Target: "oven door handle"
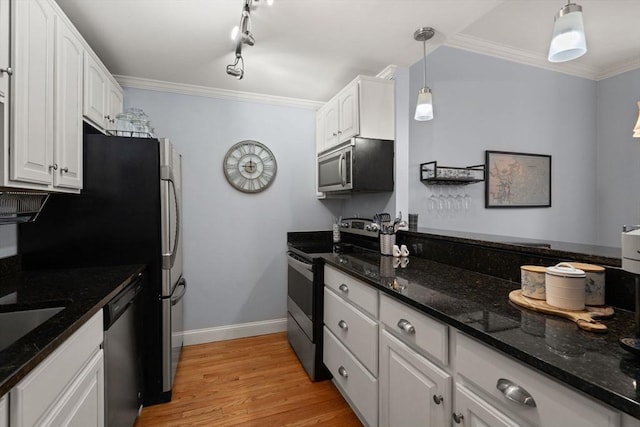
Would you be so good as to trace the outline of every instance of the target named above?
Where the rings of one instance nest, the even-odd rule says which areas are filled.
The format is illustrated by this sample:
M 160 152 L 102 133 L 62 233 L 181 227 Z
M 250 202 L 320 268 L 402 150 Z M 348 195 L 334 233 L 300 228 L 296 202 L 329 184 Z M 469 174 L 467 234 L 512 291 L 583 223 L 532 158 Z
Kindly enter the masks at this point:
M 297 271 L 310 281 L 313 281 L 313 265 L 299 260 L 294 258 L 288 252 L 287 257 L 288 261 L 288 265 Z

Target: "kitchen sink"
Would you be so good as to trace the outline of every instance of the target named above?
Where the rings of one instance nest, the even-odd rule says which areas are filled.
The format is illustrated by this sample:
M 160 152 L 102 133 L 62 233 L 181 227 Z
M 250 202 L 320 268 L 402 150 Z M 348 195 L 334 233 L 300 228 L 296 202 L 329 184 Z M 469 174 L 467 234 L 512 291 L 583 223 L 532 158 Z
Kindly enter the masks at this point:
M 2 330 L 2 334 L 0 334 L 0 352 L 28 333 L 42 324 L 65 308 L 64 306 L 59 306 L 35 308 L 31 308 L 22 304 L 12 304 L 8 305 L 0 305 L 0 330 Z

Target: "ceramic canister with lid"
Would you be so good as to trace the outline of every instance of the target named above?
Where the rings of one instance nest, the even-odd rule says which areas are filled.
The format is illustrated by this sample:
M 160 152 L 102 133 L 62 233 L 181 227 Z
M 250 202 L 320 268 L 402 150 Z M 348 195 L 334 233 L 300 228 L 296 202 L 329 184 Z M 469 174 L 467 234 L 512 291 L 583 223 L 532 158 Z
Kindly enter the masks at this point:
M 546 302 L 555 307 L 568 310 L 583 310 L 585 306 L 585 289 L 586 275 L 584 271 L 576 268 L 569 263 L 563 262 L 551 267 L 546 267 L 545 274 Z
M 546 268 L 542 266 L 528 265 L 521 265 L 521 285 L 522 295 L 531 298 L 544 300 L 546 299 L 545 284 L 545 272 Z
M 584 271 L 586 275 L 585 292 L 585 305 L 605 305 L 605 268 L 601 266 L 592 264 L 572 262 L 570 264 L 576 268 Z

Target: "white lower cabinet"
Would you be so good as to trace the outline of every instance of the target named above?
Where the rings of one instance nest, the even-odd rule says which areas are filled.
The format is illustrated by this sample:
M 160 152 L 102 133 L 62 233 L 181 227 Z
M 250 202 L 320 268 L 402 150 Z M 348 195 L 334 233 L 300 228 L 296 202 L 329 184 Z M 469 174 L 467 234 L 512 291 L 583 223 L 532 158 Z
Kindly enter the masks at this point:
M 456 365 L 457 375 L 456 382 L 460 383 L 484 396 L 486 400 L 512 418 L 521 421 L 520 425 L 547 426 L 618 427 L 621 423 L 619 413 L 604 405 L 547 377 L 515 360 L 499 353 L 485 345 L 457 331 L 455 341 Z M 465 409 L 456 399 L 455 412 L 465 413 Z
M 380 373 L 379 377 L 380 413 L 380 426 L 388 427 L 403 426 L 444 426 L 449 423 L 451 411 L 451 376 L 388 332 L 381 325 L 380 336 Z
M 333 376 L 333 381 L 363 423 L 370 427 L 376 427 L 378 423 L 378 324 L 377 320 L 378 306 L 378 294 L 375 289 L 356 279 L 330 266 L 325 266 L 324 271 L 325 284 L 324 293 L 324 338 L 323 359 L 324 363 Z
M 100 346 L 103 340 L 103 316 L 101 311 L 96 314 L 14 387 L 9 394 L 10 402 L 9 418 L 11 427 L 52 426 L 104 427 L 104 379 L 103 352 Z
M 324 363 L 334 376 L 334 382 L 364 424 L 371 426 L 392 427 L 430 426 L 503 427 L 569 426 L 592 427 L 638 427 L 640 421 L 561 383 L 429 316 L 348 275 L 330 266 L 325 266 Z M 371 333 L 375 327 L 379 332 L 375 338 Z M 368 354 L 377 351 L 377 360 Z
M 456 383 L 455 390 L 455 395 L 456 407 L 460 408 L 452 414 L 453 425 L 457 425 L 473 427 L 523 427 L 523 424 L 517 422 L 504 413 L 481 398 L 463 385 Z
M 0 397 L 0 427 L 7 427 L 9 426 L 9 422 L 8 415 L 9 417 L 8 400 L 8 395 L 7 395 Z
M 378 387 L 377 380 L 325 326 L 324 331 L 324 340 L 323 359 L 326 366 L 333 375 L 335 384 L 352 407 L 363 423 L 371 427 L 378 426 Z

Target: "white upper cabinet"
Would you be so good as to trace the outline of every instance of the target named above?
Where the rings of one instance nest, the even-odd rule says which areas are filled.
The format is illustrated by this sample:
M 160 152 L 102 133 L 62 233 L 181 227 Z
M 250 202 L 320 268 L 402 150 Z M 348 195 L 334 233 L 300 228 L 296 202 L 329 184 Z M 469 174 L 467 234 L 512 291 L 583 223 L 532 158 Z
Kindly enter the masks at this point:
M 83 113 L 85 118 L 102 129 L 105 129 L 107 112 L 107 93 L 108 79 L 99 64 L 93 56 L 85 51 L 84 60 L 84 102 Z
M 98 59 L 54 0 L 0 0 L 0 130 L 2 154 L 0 164 L 0 187 L 51 192 L 79 192 L 82 188 L 82 161 L 83 115 L 102 131 L 111 128 L 116 114 L 122 109 L 122 90 Z
M 10 39 L 10 0 L 0 0 L 0 102 L 3 102 L 2 99 L 8 97 L 10 65 L 9 51 Z
M 58 22 L 56 32 L 56 54 L 55 117 L 56 128 L 55 135 L 55 161 L 59 167 L 54 176 L 54 186 L 81 189 L 82 185 L 82 111 L 83 89 L 83 48 L 80 42 L 70 28 L 63 22 Z
M 122 111 L 123 99 L 122 90 L 115 82 L 111 81 L 111 76 L 93 54 L 85 51 L 84 68 L 85 77 L 84 88 L 84 102 L 83 113 L 85 118 L 91 123 L 99 129 L 104 131 L 114 129 L 115 123 L 115 115 Z
M 318 153 L 356 136 L 367 138 L 393 140 L 395 131 L 394 110 L 394 81 L 364 76 L 359 76 L 348 85 L 319 110 L 317 114 L 322 118 L 316 121 L 323 124 L 323 130 L 317 133 L 319 139 L 317 143 Z
M 41 184 L 43 189 L 52 184 L 55 167 L 53 159 L 54 117 L 54 57 L 55 13 L 48 0 L 34 0 L 32 1 L 16 1 L 12 3 L 14 17 L 13 48 L 13 58 L 12 93 L 10 143 L 10 180 L 36 184 Z

